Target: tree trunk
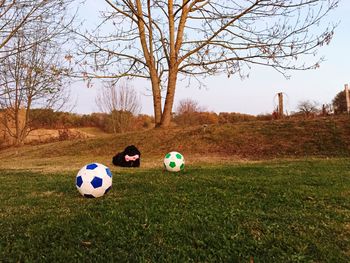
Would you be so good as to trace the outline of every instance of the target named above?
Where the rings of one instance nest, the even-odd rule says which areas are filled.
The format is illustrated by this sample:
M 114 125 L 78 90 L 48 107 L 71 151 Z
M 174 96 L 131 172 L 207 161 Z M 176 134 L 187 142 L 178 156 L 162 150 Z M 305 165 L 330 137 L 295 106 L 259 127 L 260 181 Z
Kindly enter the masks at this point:
M 176 47 L 175 40 L 176 42 L 175 33 L 175 25 L 174 8 L 174 4 L 173 0 L 168 0 L 168 11 L 169 17 L 168 15 L 169 27 L 169 45 L 170 51 L 169 66 L 168 81 L 166 98 L 163 112 L 160 127 L 169 127 L 171 122 L 172 109 L 174 100 L 176 84 L 177 79 L 178 67 L 177 60 Z
M 171 122 L 172 114 L 172 110 L 174 101 L 176 84 L 177 78 L 177 72 L 178 71 L 174 70 L 169 72 L 169 76 L 168 83 L 166 99 L 162 116 L 161 123 L 160 127 L 169 127 Z
M 157 76 L 156 72 L 152 73 L 151 74 L 151 82 L 152 86 L 153 102 L 155 118 L 155 126 L 158 127 L 160 126 L 161 122 L 162 114 L 161 95 L 160 87 L 159 83 L 159 79 Z
M 15 119 L 14 117 L 15 131 L 16 129 L 15 136 L 15 146 L 20 146 L 21 142 L 20 134 L 20 130 L 19 115 L 19 108 L 16 106 L 14 110 L 14 115 Z
M 27 126 L 28 120 L 27 122 L 27 117 L 29 117 L 29 110 L 31 109 L 20 108 L 16 108 L 15 113 L 15 121 L 16 131 L 15 142 L 15 146 L 20 146 L 24 145 L 24 141 L 27 135 Z

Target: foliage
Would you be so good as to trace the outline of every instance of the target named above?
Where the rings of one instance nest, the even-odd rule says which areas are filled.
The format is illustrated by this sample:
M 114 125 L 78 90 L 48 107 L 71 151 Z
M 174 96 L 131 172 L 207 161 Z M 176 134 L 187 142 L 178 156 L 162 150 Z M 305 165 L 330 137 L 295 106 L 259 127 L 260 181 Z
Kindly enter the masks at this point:
M 257 262 L 333 262 L 344 263 L 350 261 L 349 225 L 350 217 L 349 194 L 350 180 L 347 172 L 350 168 L 348 160 L 330 160 L 284 162 L 284 161 L 253 164 L 239 164 L 224 166 L 189 166 L 182 175 L 170 175 L 159 169 L 131 171 L 127 170 L 114 170 L 113 188 L 103 199 L 83 199 L 74 186 L 75 172 L 51 174 L 21 171 L 1 171 L 0 176 L 0 262 L 23 262 L 41 261 L 48 262 L 110 262 L 248 262 L 252 258 Z
M 130 130 L 137 131 L 135 130 L 145 129 L 149 129 L 154 127 L 154 118 L 151 116 L 144 114 L 140 114 L 136 116 L 135 116 L 132 122 L 132 129 Z
M 115 129 L 112 119 L 112 114 L 100 113 L 85 114 L 83 115 L 67 112 L 55 111 L 52 109 L 33 109 L 31 112 L 31 118 L 30 122 L 33 128 L 38 129 L 38 128 L 57 129 L 71 128 L 88 127 L 96 127 L 104 131 L 109 133 L 113 133 Z M 154 124 L 152 117 L 144 114 L 134 116 L 129 113 L 117 112 L 113 114 L 127 114 L 130 122 L 129 121 L 128 127 L 125 127 L 125 131 L 139 130 L 152 128 Z
M 102 125 L 99 118 L 99 114 L 83 115 L 76 114 L 67 112 L 54 111 L 53 109 L 33 109 L 31 112 L 31 124 L 33 128 L 45 128 L 56 129 L 78 127 L 101 127 Z
M 194 101 L 189 100 L 190 104 L 183 103 L 178 106 L 177 111 L 173 119 L 174 123 L 181 126 L 190 126 L 208 124 L 225 124 L 241 122 L 248 121 L 253 121 L 257 119 L 257 117 L 252 115 L 245 114 L 232 112 L 231 113 L 225 112 L 221 112 L 217 114 L 213 112 L 200 111 L 201 107 L 197 104 L 193 104 Z
M 217 124 L 218 122 L 218 116 L 216 113 L 212 112 L 184 112 L 184 113 L 177 115 L 174 116 L 173 120 L 177 125 L 184 126 L 191 126 L 207 124 Z
M 340 114 L 347 113 L 347 107 L 346 96 L 344 91 L 339 91 L 341 92 L 337 93 L 332 102 L 333 103 L 334 111 L 335 114 Z

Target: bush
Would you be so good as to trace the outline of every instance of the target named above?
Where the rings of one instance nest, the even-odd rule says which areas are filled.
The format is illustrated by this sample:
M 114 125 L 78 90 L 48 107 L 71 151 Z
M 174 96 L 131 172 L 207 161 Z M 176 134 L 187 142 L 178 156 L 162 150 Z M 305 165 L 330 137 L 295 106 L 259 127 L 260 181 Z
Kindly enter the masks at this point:
M 207 124 L 217 124 L 218 122 L 218 116 L 216 113 L 212 112 L 186 112 L 175 116 L 173 120 L 177 125 L 184 126 L 200 125 Z

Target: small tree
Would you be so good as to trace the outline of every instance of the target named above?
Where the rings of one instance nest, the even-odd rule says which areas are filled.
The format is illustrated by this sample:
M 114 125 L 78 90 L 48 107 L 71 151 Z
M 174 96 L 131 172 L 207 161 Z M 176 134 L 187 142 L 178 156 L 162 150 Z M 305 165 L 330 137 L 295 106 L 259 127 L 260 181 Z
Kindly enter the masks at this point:
M 138 114 L 141 109 L 140 102 L 137 94 L 135 90 L 130 86 L 125 83 L 118 86 L 113 82 L 109 82 L 102 90 L 98 95 L 96 100 L 97 105 L 101 111 L 110 114 L 112 125 L 113 131 L 114 133 L 123 132 L 127 131 L 129 129 L 133 115 Z
M 205 108 L 199 105 L 199 103 L 195 100 L 188 98 L 180 101 L 179 102 L 177 106 L 176 111 L 175 122 L 180 125 L 188 125 L 186 126 L 192 125 L 201 124 L 201 121 L 206 121 L 204 120 L 209 118 L 204 118 L 203 119 L 204 115 L 208 115 L 210 114 L 200 114 L 205 111 Z
M 300 113 L 307 117 L 309 117 L 317 114 L 320 112 L 319 105 L 317 102 L 313 101 L 305 100 L 307 101 L 303 101 L 299 102 L 298 107 L 297 106 L 299 113 Z
M 205 109 L 201 106 L 200 106 L 198 102 L 192 99 L 187 98 L 180 101 L 179 102 L 176 110 L 176 114 L 179 115 L 186 113 L 191 113 L 204 111 Z
M 345 91 L 340 91 L 334 98 L 332 101 L 333 106 L 335 115 L 336 114 L 340 114 L 347 113 L 347 107 L 346 96 Z

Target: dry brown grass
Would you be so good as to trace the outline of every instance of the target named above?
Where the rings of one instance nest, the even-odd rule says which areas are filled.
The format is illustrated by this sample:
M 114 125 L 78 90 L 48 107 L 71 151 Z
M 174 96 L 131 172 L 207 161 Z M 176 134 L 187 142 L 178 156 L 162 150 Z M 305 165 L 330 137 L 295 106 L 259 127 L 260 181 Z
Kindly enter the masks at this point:
M 27 146 L 20 149 L 15 148 L 0 152 L 0 170 L 28 170 L 49 173 L 54 172 L 77 171 L 87 163 L 96 162 L 102 163 L 112 168 L 113 171 L 122 171 L 128 168 L 122 168 L 113 166 L 110 155 L 83 155 L 69 156 L 62 154 L 62 156 L 48 157 L 39 156 L 34 153 L 45 147 L 42 145 L 40 146 Z M 240 158 L 235 156 L 227 157 L 211 155 L 205 156 L 193 154 L 186 156 L 186 165 L 206 165 L 219 166 L 224 164 L 233 163 L 254 162 L 250 160 Z M 163 155 L 159 155 L 152 157 L 148 157 L 142 158 L 141 166 L 145 169 L 157 168 L 162 167 Z
M 24 169 L 52 171 L 75 170 L 89 162 L 100 162 L 112 167 L 111 159 L 117 152 L 122 150 L 128 145 L 135 144 L 142 153 L 142 167 L 147 168 L 159 167 L 165 154 L 170 151 L 175 150 L 184 154 L 187 164 L 209 164 L 214 165 L 219 164 L 249 162 L 270 159 L 281 158 L 320 157 L 350 157 L 350 118 L 334 118 L 307 120 L 259 121 L 220 125 L 209 125 L 205 129 L 201 126 L 190 127 L 186 129 L 175 127 L 166 130 L 158 129 L 114 135 L 106 135 L 95 130 L 91 131 L 83 131 L 94 133 L 94 137 L 76 140 L 55 142 L 38 145 L 29 145 L 19 148 L 10 148 L 0 151 L 0 169 Z

